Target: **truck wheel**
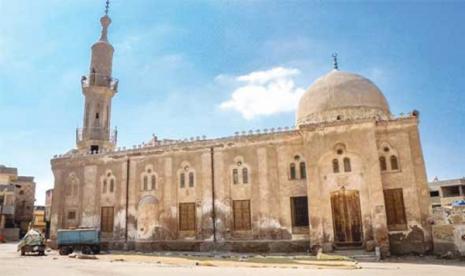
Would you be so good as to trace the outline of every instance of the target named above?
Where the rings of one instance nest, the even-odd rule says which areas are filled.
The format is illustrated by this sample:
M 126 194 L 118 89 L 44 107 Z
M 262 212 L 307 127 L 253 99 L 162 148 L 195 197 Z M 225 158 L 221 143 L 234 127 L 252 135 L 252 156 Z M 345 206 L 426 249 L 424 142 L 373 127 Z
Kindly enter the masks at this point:
M 66 246 L 64 247 L 60 247 L 59 250 L 59 254 L 62 255 L 66 255 L 70 254 L 70 253 L 67 247 Z
M 81 250 L 82 253 L 88 255 L 92 254 L 93 252 L 89 246 L 83 246 Z
M 21 250 L 21 256 L 25 256 L 25 250 L 23 247 Z
M 100 246 L 93 246 L 92 248 L 92 252 L 95 254 L 99 254 L 100 252 Z
M 44 256 L 45 255 L 44 251 L 39 251 L 38 255 L 40 256 Z

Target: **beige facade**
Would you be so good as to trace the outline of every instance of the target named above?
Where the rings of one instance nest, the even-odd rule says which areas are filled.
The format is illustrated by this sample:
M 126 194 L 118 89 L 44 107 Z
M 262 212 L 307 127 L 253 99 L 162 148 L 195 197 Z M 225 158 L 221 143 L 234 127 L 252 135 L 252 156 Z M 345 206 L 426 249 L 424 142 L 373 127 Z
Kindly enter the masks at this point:
M 429 183 L 431 202 L 433 208 L 438 207 L 444 207 L 451 206 L 455 202 L 461 200 L 465 200 L 465 178 L 444 180 L 439 180 L 436 178 L 435 180 Z
M 14 233 L 14 240 L 23 235 L 27 232 L 29 225 L 33 218 L 33 208 L 35 200 L 35 183 L 33 177 L 25 176 L 19 176 L 17 169 L 0 165 L 0 230 Z
M 378 246 L 383 254 L 394 253 L 425 252 L 431 248 L 431 228 L 428 222 L 431 212 L 425 169 L 418 129 L 418 112 L 399 117 L 391 116 L 386 100 L 379 89 L 370 81 L 358 75 L 334 70 L 317 80 L 303 96 L 298 109 L 295 127 L 260 130 L 217 139 L 165 140 L 154 139 L 131 149 L 115 148 L 109 132 L 109 116 L 101 128 L 105 135 L 89 138 L 82 136 L 76 149 L 51 160 L 55 181 L 51 221 L 51 239 L 55 237 L 58 228 L 95 227 L 101 229 L 103 239 L 113 247 L 136 248 L 142 250 L 208 250 L 213 248 L 225 250 L 270 252 L 315 250 L 322 247 L 326 252 L 341 247 L 361 247 L 371 251 Z M 97 104 L 89 97 L 104 90 L 106 97 L 104 103 L 109 103 L 116 89 L 111 82 L 99 83 L 83 86 L 86 103 L 84 125 L 93 124 L 87 119 L 101 120 L 101 113 L 93 111 L 87 114 L 88 107 Z M 111 80 L 111 57 L 113 50 L 106 37 L 109 19 L 102 19 L 104 39 L 96 43 L 108 43 L 105 49 L 98 53 L 93 46 L 92 64 L 101 64 L 105 79 Z

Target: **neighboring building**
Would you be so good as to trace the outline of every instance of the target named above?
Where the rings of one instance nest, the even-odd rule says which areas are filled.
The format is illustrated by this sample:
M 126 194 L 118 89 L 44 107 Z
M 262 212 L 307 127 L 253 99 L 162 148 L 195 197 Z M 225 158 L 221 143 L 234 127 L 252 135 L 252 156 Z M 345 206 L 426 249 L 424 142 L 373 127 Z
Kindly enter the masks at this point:
M 45 220 L 46 226 L 45 232 L 45 236 L 48 240 L 50 233 L 50 228 L 51 210 L 53 193 L 53 189 L 50 189 L 46 191 L 45 204 Z
M 130 149 L 116 149 L 116 134 L 110 131 L 111 100 L 117 91 L 117 82 L 112 76 L 112 57 L 114 49 L 107 39 L 110 18 L 106 15 L 100 19 L 103 27 L 100 40 L 92 46 L 90 75 L 82 78 L 82 89 L 85 98 L 83 128 L 77 132 L 77 149 L 51 159 L 55 181 L 51 221 L 51 238 L 55 239 L 59 228 L 96 227 L 102 231 L 102 239 L 113 248 L 134 248 L 140 250 L 206 250 L 259 251 L 302 251 L 321 248 L 329 252 L 335 247 L 355 246 L 373 250 L 377 245 L 383 254 L 396 253 L 424 252 L 431 249 L 431 210 L 425 168 L 418 129 L 419 117 L 417 111 L 398 117 L 393 116 L 381 91 L 369 80 L 359 75 L 341 71 L 336 68 L 317 80 L 301 98 L 298 109 L 295 128 L 278 128 L 239 134 L 218 139 L 163 140 L 153 139 L 147 143 Z
M 452 203 L 459 200 L 465 200 L 465 177 L 463 178 L 457 179 L 443 180 L 439 180 L 436 178 L 431 182 L 428 183 L 429 185 L 432 208 L 439 207 L 451 206 Z
M 4 233 L 3 235 L 11 238 L 16 239 L 26 233 L 33 217 L 33 212 L 35 189 L 34 177 L 18 176 L 17 168 L 12 168 L 0 165 L 0 230 Z
M 46 229 L 45 214 L 45 206 L 34 206 L 34 210 L 32 227 L 37 230 L 44 234 L 45 234 Z

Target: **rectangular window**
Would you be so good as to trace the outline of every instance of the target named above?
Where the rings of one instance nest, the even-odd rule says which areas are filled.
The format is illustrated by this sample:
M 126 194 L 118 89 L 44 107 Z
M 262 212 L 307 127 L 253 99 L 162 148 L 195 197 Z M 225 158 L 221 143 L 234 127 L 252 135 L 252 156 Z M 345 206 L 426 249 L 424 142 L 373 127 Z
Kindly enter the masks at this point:
M 403 192 L 401 188 L 398 189 L 392 189 L 384 190 L 385 205 L 387 218 L 388 229 L 392 231 L 401 230 L 407 230 L 407 223 L 404 204 L 403 196 Z
M 185 173 L 181 173 L 180 176 L 180 188 L 184 188 L 185 186 Z
M 433 197 L 439 197 L 439 191 L 430 191 L 430 196 Z
M 305 162 L 300 162 L 300 175 L 301 179 L 306 179 L 306 166 Z
M 443 197 L 456 197 L 460 196 L 460 186 L 450 186 L 446 187 L 442 187 L 441 190 L 442 188 Z
M 308 209 L 308 202 L 307 197 L 291 197 L 291 206 L 292 222 L 292 226 L 296 227 L 300 227 L 309 226 Z
M 232 174 L 233 180 L 233 184 L 238 184 L 239 180 L 238 173 L 238 169 L 233 169 Z
M 76 219 L 76 211 L 68 211 L 67 215 L 67 219 L 69 220 L 73 220 Z
M 180 203 L 179 206 L 179 230 L 182 231 L 195 231 L 196 218 L 195 211 L 195 203 Z
M 234 230 L 250 230 L 251 228 L 251 221 L 250 204 L 250 200 L 234 200 L 233 203 L 233 208 L 234 226 Z
M 193 187 L 194 185 L 194 174 L 195 173 L 191 172 L 189 174 L 189 187 Z
M 102 207 L 101 210 L 101 231 L 104 232 L 113 232 L 114 218 L 114 207 Z

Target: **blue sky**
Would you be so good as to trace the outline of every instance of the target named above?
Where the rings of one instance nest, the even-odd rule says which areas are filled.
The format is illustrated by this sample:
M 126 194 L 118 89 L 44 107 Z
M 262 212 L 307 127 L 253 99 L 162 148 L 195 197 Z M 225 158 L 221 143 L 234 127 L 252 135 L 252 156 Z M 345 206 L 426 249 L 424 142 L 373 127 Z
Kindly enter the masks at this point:
M 373 80 L 384 93 L 394 114 L 419 109 L 421 116 L 421 137 L 429 180 L 436 176 L 441 179 L 465 176 L 465 148 L 462 137 L 465 133 L 465 43 L 463 14 L 465 2 L 409 2 L 389 1 L 373 3 L 354 1 L 342 2 L 320 1 L 200 1 L 112 0 L 110 12 L 112 21 L 109 38 L 115 49 L 113 75 L 120 80 L 119 91 L 113 101 L 112 125 L 119 129 L 119 146 L 129 146 L 149 140 L 154 133 L 161 138 L 182 138 L 203 135 L 214 137 L 231 135 L 236 131 L 293 125 L 296 99 L 317 77 L 332 69 L 331 53 L 338 52 L 341 70 L 359 73 Z M 88 72 L 90 47 L 98 38 L 100 31 L 99 18 L 103 14 L 104 0 L 0 0 L 0 164 L 18 167 L 21 174 L 36 176 L 38 204 L 43 204 L 45 190 L 54 186 L 49 162 L 53 154 L 66 152 L 75 145 L 75 127 L 82 125 L 83 101 L 80 86 L 80 77 Z M 257 83 L 252 81 L 256 76 L 272 76 L 266 81 Z

